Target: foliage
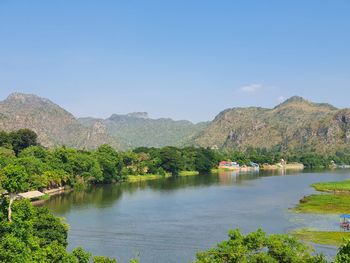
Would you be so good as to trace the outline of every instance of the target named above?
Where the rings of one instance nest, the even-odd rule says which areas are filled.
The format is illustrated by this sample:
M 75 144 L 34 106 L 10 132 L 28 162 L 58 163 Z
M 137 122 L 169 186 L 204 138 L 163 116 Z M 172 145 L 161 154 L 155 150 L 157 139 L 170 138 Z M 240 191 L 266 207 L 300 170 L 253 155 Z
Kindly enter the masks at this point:
M 210 263 L 214 262 L 218 263 L 235 262 L 249 262 L 260 263 L 264 262 L 269 263 L 292 263 L 313 262 L 322 263 L 326 261 L 322 255 L 312 255 L 308 247 L 298 241 L 294 238 L 287 235 L 276 234 L 268 236 L 260 229 L 245 236 L 237 229 L 229 231 L 229 239 L 217 244 L 217 246 L 207 251 L 197 253 L 197 258 L 196 263 Z
M 346 239 L 345 241 L 344 239 L 344 244 L 339 247 L 338 252 L 335 259 L 335 263 L 337 263 L 350 262 L 350 239 Z
M 60 219 L 51 214 L 47 208 L 33 207 L 31 203 L 27 200 L 15 201 L 13 205 L 13 219 L 12 223 L 8 222 L 6 215 L 8 204 L 7 200 L 3 198 L 0 208 L 0 262 L 8 263 L 29 262 L 36 262 L 49 263 L 53 262 L 82 263 L 89 263 L 92 255 L 81 248 L 74 249 L 71 254 L 66 251 L 67 244 L 67 236 L 68 226 Z M 105 262 L 117 262 L 111 259 Z
M 207 148 L 193 147 L 178 148 L 169 146 L 161 148 L 138 147 L 132 151 L 118 152 L 109 145 L 102 145 L 95 150 L 79 150 L 71 148 L 59 147 L 52 149 L 47 149 L 37 144 L 35 133 L 28 130 L 20 130 L 12 133 L 0 132 L 0 169 L 13 165 L 24 168 L 28 176 L 24 176 L 28 183 L 26 189 L 37 189 L 41 190 L 67 186 L 84 189 L 88 184 L 105 183 L 112 183 L 126 180 L 130 176 L 147 176 L 149 180 L 153 175 L 162 177 L 168 174 L 176 175 L 180 174 L 192 174 L 199 172 L 204 173 L 209 172 L 216 167 L 221 160 L 229 160 L 236 161 L 242 165 L 249 165 L 251 161 L 260 164 L 273 164 L 279 162 L 282 158 L 290 162 L 302 162 L 308 167 L 329 166 L 332 161 L 341 164 L 350 164 L 350 155 L 345 152 L 338 152 L 334 155 L 320 155 L 316 153 L 304 151 L 294 152 L 288 152 L 279 147 L 275 147 L 271 149 L 249 147 L 244 151 L 228 150 L 218 151 Z M 128 181 L 139 180 L 139 179 L 135 177 Z
M 91 254 L 85 251 L 84 250 L 83 248 L 79 247 L 75 249 L 72 252 L 72 253 L 77 259 L 79 263 L 88 263 L 90 262 Z
M 181 170 L 182 170 L 184 165 L 183 161 L 181 157 L 181 152 L 175 148 L 173 147 L 165 147 L 160 150 L 161 161 L 161 165 L 164 170 L 174 175 L 178 175 Z
M 0 131 L 0 147 L 4 147 L 13 149 L 17 156 L 23 149 L 33 145 L 38 145 L 36 133 L 28 129 L 20 129 L 20 130 L 7 133 L 3 131 Z
M 2 180 L 2 187 L 10 193 L 16 193 L 27 190 L 29 185 L 28 184 L 28 174 L 24 166 L 10 164 L 0 171 L 0 175 L 3 179 Z
M 108 258 L 110 257 L 100 256 L 96 256 L 94 257 L 93 258 L 93 263 L 116 263 L 118 262 L 114 259 Z

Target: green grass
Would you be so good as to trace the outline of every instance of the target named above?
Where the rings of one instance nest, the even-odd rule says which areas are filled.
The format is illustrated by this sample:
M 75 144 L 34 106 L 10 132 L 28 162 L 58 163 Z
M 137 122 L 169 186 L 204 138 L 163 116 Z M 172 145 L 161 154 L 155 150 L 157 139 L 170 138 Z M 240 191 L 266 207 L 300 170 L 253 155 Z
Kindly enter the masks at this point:
M 309 229 L 299 229 L 292 232 L 290 234 L 300 240 L 311 242 L 319 244 L 330 245 L 338 246 L 342 244 L 344 239 L 344 238 L 349 239 L 350 237 L 350 232 L 342 232 L 324 231 L 320 231 Z
M 346 192 L 350 193 L 350 180 L 346 180 L 346 181 L 335 182 L 317 183 L 313 184 L 312 187 L 314 187 L 316 190 L 326 192 Z
M 152 180 L 160 179 L 169 177 L 172 175 L 168 174 L 164 175 L 152 174 L 146 174 L 144 175 L 131 175 L 127 176 L 127 181 L 130 182 L 136 182 Z
M 50 195 L 46 194 L 38 198 L 38 200 L 46 200 L 50 199 Z
M 199 174 L 199 172 L 197 171 L 181 171 L 179 174 L 179 176 L 194 176 Z
M 307 196 L 300 200 L 299 205 L 294 209 L 299 212 L 312 213 L 350 213 L 350 195 L 332 194 L 312 194 L 314 195 Z

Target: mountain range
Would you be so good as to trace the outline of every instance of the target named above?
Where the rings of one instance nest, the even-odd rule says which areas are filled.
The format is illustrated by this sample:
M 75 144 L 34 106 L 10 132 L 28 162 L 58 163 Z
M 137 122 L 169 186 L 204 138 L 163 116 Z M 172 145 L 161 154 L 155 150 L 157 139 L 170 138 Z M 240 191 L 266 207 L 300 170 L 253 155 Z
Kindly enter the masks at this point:
M 322 103 L 314 103 L 306 100 L 301 97 L 294 96 L 272 109 L 256 107 L 227 109 L 218 114 L 214 120 L 195 138 L 194 144 L 201 146 L 244 150 L 249 147 L 270 149 L 276 147 L 286 150 L 308 150 L 317 151 L 323 153 L 330 152 L 334 153 L 338 150 L 350 149 L 350 109 L 338 109 L 330 104 Z
M 77 118 L 67 111 L 51 101 L 32 94 L 14 93 L 9 95 L 6 99 L 0 102 L 0 130 L 10 131 L 24 128 L 28 128 L 36 132 L 40 143 L 47 147 L 62 145 L 79 148 L 95 148 L 104 143 L 109 144 L 118 149 L 129 149 L 141 146 L 153 147 L 172 146 L 183 146 L 189 144 L 193 139 L 208 123 L 201 123 L 195 124 L 189 121 L 176 121 L 167 118 L 155 119 L 150 119 L 147 113 L 132 113 L 124 115 L 120 115 L 114 114 L 110 117 L 106 119 L 89 118 Z
M 256 107 L 226 109 L 217 115 L 213 121 L 194 124 L 187 120 L 176 121 L 168 118 L 152 119 L 144 112 L 137 112 L 124 115 L 112 114 L 108 119 L 86 118 L 77 118 L 67 111 L 49 100 L 34 95 L 19 93 L 13 93 L 6 99 L 0 102 L 0 130 L 12 131 L 22 128 L 29 128 L 36 132 L 41 144 L 48 147 L 63 145 L 79 148 L 95 148 L 102 144 L 107 143 L 118 149 L 128 149 L 143 146 L 149 147 L 176 146 L 180 147 L 190 145 L 223 149 L 231 149 L 244 150 L 249 147 L 258 148 L 275 148 L 297 150 L 312 150 L 322 152 L 334 152 L 338 150 L 350 150 L 350 109 L 338 109 L 330 104 L 322 103 L 314 103 L 297 96 L 292 97 L 272 109 Z

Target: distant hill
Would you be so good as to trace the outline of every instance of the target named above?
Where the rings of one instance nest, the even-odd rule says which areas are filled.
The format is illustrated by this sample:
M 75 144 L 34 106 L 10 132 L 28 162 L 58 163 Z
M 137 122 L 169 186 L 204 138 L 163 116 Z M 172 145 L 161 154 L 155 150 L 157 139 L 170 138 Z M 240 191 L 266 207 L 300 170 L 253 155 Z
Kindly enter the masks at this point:
M 155 147 L 170 146 L 181 146 L 189 144 L 193 141 L 194 136 L 204 129 L 206 123 L 194 124 L 188 121 L 176 121 L 169 119 L 153 119 L 149 118 L 147 113 L 143 112 L 132 113 L 125 115 L 120 115 L 114 114 L 108 119 L 83 118 L 77 119 L 70 113 L 56 104 L 47 99 L 30 94 L 17 93 L 13 93 L 6 99 L 0 102 L 0 130 L 10 131 L 24 128 L 28 128 L 36 132 L 40 143 L 45 146 L 50 147 L 61 145 L 79 148 L 95 148 L 102 144 L 107 143 L 119 149 L 128 149 L 140 146 Z
M 40 143 L 45 146 L 50 147 L 59 145 L 63 145 L 80 148 L 94 148 L 103 143 L 109 143 L 117 148 L 119 144 L 107 134 L 106 128 L 102 122 L 95 122 L 93 126 L 87 128 L 80 123 L 73 115 L 54 103 L 47 99 L 34 95 L 18 93 L 13 93 L 6 99 L 0 102 L 0 130 L 10 131 L 24 128 L 28 128 L 36 132 Z
M 144 112 L 137 112 L 124 115 L 114 114 L 106 120 L 87 118 L 79 118 L 80 122 L 86 127 L 90 127 L 97 122 L 103 122 L 107 128 L 108 134 L 115 139 L 123 143 L 124 148 L 133 148 L 141 146 L 151 147 L 174 146 L 184 146 L 192 143 L 194 137 L 207 126 L 208 123 L 203 123 L 193 124 L 192 122 L 183 120 L 177 121 L 167 118 L 153 119 L 149 118 L 148 114 Z
M 249 147 L 260 148 L 266 148 L 279 147 L 283 149 L 300 150 L 312 149 L 321 152 L 334 152 L 337 150 L 350 149 L 350 109 L 344 109 L 340 110 L 328 104 L 322 103 L 314 103 L 296 96 L 289 99 L 272 109 L 261 108 L 257 107 L 227 109 L 217 115 L 215 119 L 194 139 L 194 143 L 199 146 L 225 148 L 243 150 Z
M 272 109 L 255 107 L 226 109 L 217 115 L 213 121 L 195 124 L 185 120 L 177 121 L 168 118 L 152 119 L 144 112 L 139 112 L 122 115 L 114 114 L 106 119 L 84 118 L 77 119 L 73 115 L 49 100 L 35 95 L 14 93 L 0 103 L 0 130 L 12 131 L 22 128 L 29 128 L 37 133 L 40 143 L 48 147 L 63 145 L 79 148 L 95 148 L 102 144 L 107 143 L 118 149 L 128 149 L 141 146 L 152 147 L 193 145 L 197 146 L 243 150 L 249 147 L 260 148 L 276 148 L 295 150 L 314 150 L 321 153 L 333 153 L 338 150 L 350 150 L 350 109 L 338 109 L 326 103 L 314 103 L 296 96 L 289 99 Z

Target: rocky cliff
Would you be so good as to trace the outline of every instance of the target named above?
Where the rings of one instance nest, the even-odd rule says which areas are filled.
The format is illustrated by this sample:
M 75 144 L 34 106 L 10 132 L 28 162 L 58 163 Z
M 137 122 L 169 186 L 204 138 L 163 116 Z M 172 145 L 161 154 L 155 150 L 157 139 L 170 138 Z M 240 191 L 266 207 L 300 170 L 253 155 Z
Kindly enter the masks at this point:
M 28 128 L 36 132 L 40 143 L 45 146 L 50 147 L 59 145 L 63 145 L 80 148 L 93 148 L 103 143 L 109 143 L 116 146 L 119 144 L 108 135 L 105 125 L 102 122 L 94 124 L 91 128 L 84 127 L 73 115 L 54 103 L 47 99 L 34 95 L 18 93 L 13 93 L 6 99 L 0 102 L 0 130 L 10 131 L 24 128 Z
M 260 148 L 267 148 L 278 147 L 283 149 L 298 150 L 315 150 L 321 152 L 333 152 L 350 148 L 349 144 L 350 136 L 350 109 L 344 109 L 340 110 L 328 104 L 322 103 L 314 103 L 296 96 L 289 99 L 272 109 L 260 108 L 255 107 L 247 108 L 236 108 L 228 109 L 220 113 L 194 140 L 196 145 L 243 150 L 249 147 Z

